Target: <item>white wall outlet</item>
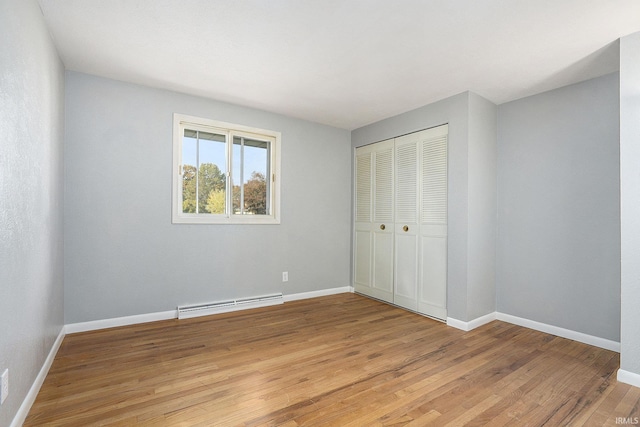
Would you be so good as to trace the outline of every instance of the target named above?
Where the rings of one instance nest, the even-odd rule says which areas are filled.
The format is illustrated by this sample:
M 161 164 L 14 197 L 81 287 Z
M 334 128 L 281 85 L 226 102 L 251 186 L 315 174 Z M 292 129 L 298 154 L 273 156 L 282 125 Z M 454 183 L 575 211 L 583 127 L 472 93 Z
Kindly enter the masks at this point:
M 8 369 L 5 369 L 5 370 L 0 377 L 0 404 L 4 403 L 8 395 L 9 391 L 9 384 Z
M 282 281 L 284 282 L 288 282 L 288 272 L 283 272 L 282 275 Z

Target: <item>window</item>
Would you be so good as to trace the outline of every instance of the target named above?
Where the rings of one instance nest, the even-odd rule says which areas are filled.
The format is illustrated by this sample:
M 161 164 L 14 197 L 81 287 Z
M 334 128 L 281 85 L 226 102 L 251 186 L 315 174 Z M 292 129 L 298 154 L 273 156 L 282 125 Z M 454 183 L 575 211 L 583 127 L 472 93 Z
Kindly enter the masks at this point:
M 174 158 L 172 222 L 179 223 L 224 224 L 229 223 L 275 224 L 280 223 L 279 210 L 279 157 L 280 133 L 178 114 L 174 114 Z

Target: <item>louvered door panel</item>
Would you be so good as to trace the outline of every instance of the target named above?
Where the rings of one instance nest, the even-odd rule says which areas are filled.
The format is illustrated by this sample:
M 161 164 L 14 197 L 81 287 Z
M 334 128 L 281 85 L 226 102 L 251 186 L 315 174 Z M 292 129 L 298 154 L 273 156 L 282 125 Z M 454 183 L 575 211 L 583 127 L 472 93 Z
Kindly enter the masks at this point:
M 372 296 L 371 292 L 372 276 L 372 263 L 373 237 L 371 231 L 372 226 L 371 222 L 372 218 L 372 198 L 373 182 L 372 178 L 373 156 L 372 152 L 369 147 L 357 149 L 355 153 L 355 205 L 354 238 L 354 254 L 353 258 L 354 268 L 354 288 L 358 291 L 367 295 Z
M 374 161 L 373 220 L 372 226 L 373 240 L 373 268 L 372 293 L 374 297 L 389 302 L 393 302 L 393 288 L 394 284 L 393 269 L 394 240 L 393 235 L 394 193 L 394 139 L 374 144 Z
M 424 131 L 421 140 L 421 169 L 420 196 L 421 202 L 419 244 L 420 259 L 419 264 L 418 293 L 418 312 L 437 318 L 445 320 L 447 314 L 446 305 L 447 283 L 447 151 L 448 126 L 442 126 Z
M 445 136 L 423 141 L 422 147 L 422 202 L 421 223 L 426 224 L 447 224 L 447 137 Z
M 367 152 L 362 154 L 356 155 L 356 213 L 355 218 L 356 222 L 371 222 L 371 153 Z
M 374 205 L 374 222 L 391 223 L 393 219 L 393 144 L 389 147 L 375 152 L 375 182 Z
M 393 301 L 393 236 L 394 150 L 394 140 L 389 140 L 355 149 L 355 213 L 354 236 L 354 287 L 356 291 L 375 298 L 391 302 Z
M 395 246 L 395 261 L 394 265 L 395 273 L 394 304 L 413 310 L 417 310 L 418 253 L 418 187 L 419 181 L 418 170 L 419 139 L 417 134 L 410 134 L 396 139 L 396 160 L 395 164 L 396 170 L 395 224 L 394 228 Z
M 395 208 L 396 223 L 417 223 L 417 145 L 411 142 L 400 145 L 396 139 L 396 199 Z

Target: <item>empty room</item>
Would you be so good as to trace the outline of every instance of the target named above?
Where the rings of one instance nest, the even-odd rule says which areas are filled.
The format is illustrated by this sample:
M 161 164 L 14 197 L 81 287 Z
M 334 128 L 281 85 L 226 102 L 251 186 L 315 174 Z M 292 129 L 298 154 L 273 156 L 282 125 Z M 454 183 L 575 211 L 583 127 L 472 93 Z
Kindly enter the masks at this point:
M 597 426 L 640 425 L 640 41 L 640 2 L 633 0 L 453 0 L 0 0 L 0 361 L 0 426 Z

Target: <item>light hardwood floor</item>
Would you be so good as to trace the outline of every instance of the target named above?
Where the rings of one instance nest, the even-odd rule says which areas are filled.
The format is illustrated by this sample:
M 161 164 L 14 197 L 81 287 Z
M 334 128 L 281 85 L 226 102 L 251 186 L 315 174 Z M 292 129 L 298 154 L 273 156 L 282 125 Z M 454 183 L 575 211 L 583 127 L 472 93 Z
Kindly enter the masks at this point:
M 640 389 L 615 382 L 620 356 L 616 353 L 498 321 L 466 333 L 441 323 L 352 293 L 286 303 L 278 306 L 193 319 L 163 321 L 66 336 L 24 426 L 154 425 L 215 426 L 287 426 L 314 425 L 357 426 L 394 425 L 508 426 L 612 425 L 640 416 Z

